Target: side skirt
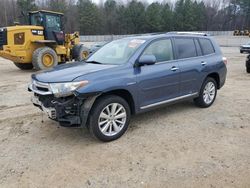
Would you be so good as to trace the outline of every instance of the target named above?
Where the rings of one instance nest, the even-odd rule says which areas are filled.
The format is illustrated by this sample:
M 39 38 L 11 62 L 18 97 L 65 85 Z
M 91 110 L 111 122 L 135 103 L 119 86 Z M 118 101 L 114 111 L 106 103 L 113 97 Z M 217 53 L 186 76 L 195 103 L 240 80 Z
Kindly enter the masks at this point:
M 180 100 L 193 97 L 198 96 L 198 92 L 194 93 L 191 94 L 185 95 L 178 97 L 174 98 L 159 102 L 155 103 L 140 107 L 141 110 L 143 110 L 154 107 L 161 105 L 170 103 Z

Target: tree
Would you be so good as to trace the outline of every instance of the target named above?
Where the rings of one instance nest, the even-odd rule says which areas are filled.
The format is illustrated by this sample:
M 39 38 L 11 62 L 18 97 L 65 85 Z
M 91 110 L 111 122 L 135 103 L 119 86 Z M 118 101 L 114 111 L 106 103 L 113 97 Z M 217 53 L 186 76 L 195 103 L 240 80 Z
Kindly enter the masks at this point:
M 80 30 L 81 34 L 85 35 L 98 34 L 98 32 L 101 32 L 98 29 L 98 24 L 100 20 L 97 6 L 89 0 L 79 0 L 77 5 L 78 9 L 78 17 L 80 28 Z
M 105 26 L 105 33 L 110 34 L 116 34 L 118 33 L 117 29 L 119 29 L 116 27 L 118 23 L 117 5 L 117 4 L 115 0 L 107 0 L 104 4 L 104 10 L 105 22 L 104 28 Z
M 128 5 L 128 6 L 124 15 L 126 18 L 127 29 L 128 33 L 132 34 L 139 33 L 144 33 L 145 31 L 145 8 L 144 4 L 135 0 L 132 0 Z
M 17 5 L 19 12 L 19 16 L 21 24 L 22 23 L 28 23 L 29 20 L 28 19 L 27 15 L 29 11 L 32 11 L 37 9 L 37 7 L 35 3 L 35 0 L 17 0 Z
M 38 9 L 37 8 L 37 7 L 35 3 L 35 0 L 17 0 L 17 5 L 20 11 L 22 11 L 26 13 L 30 11 Z
M 166 32 L 174 30 L 173 23 L 173 13 L 169 5 L 170 4 L 164 3 L 166 4 L 163 4 L 161 12 L 161 19 L 162 31 L 165 31 Z
M 162 31 L 162 17 L 161 13 L 162 9 L 160 4 L 157 2 L 151 4 L 147 7 L 145 15 L 146 15 L 145 18 L 147 26 L 147 28 L 146 26 L 147 32 L 157 32 Z
M 50 10 L 60 12 L 65 13 L 67 9 L 67 5 L 66 0 L 50 0 L 49 3 L 49 7 L 48 7 Z

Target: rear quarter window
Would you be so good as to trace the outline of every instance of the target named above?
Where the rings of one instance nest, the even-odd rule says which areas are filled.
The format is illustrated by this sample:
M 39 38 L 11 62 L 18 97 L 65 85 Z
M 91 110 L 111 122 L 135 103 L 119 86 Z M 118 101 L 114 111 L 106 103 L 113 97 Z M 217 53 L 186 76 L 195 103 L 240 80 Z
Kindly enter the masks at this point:
M 203 52 L 203 55 L 207 55 L 215 53 L 215 51 L 214 47 L 212 43 L 209 39 L 199 39 L 200 44 Z
M 197 55 L 195 43 L 193 38 L 175 38 L 175 42 L 178 58 L 178 59 L 182 59 L 187 58 L 196 57 Z

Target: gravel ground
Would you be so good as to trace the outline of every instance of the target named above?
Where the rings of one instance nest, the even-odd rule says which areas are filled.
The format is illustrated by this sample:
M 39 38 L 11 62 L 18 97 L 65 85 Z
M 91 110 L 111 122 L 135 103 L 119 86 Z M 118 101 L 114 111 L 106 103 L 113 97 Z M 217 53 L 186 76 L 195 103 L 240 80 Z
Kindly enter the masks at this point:
M 195 107 L 191 101 L 176 104 L 133 117 L 130 127 L 124 136 L 118 140 L 110 143 L 101 143 L 92 138 L 87 130 L 64 128 L 60 127 L 54 122 L 44 116 L 30 103 L 30 95 L 27 91 L 27 84 L 33 71 L 21 71 L 8 61 L 0 59 L 0 183 L 0 187 L 77 187 L 140 187 L 144 188 L 169 187 L 211 187 L 235 187 L 246 188 L 250 187 L 250 115 L 249 111 L 250 105 L 250 74 L 246 74 L 244 61 L 246 56 L 239 53 L 239 48 L 222 48 L 224 54 L 228 59 L 228 78 L 225 86 L 219 92 L 215 104 L 206 110 Z

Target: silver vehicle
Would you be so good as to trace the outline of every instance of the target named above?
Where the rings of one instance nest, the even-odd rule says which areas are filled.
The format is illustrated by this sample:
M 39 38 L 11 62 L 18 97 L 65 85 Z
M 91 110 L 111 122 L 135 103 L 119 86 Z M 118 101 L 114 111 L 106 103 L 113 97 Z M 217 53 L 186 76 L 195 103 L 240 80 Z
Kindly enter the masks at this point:
M 240 47 L 240 53 L 250 53 L 250 42 L 246 43 L 248 44 L 242 45 Z

